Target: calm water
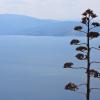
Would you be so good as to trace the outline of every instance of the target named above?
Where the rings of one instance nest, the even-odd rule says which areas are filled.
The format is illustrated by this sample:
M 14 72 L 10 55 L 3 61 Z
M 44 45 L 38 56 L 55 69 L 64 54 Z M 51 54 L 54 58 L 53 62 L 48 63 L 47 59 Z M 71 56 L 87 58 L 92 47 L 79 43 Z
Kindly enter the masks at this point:
M 71 81 L 77 83 L 81 83 L 85 81 L 85 76 L 84 71 L 78 70 L 67 70 L 63 69 L 63 64 L 67 61 L 73 61 L 78 67 L 78 65 L 82 66 L 86 64 L 82 62 L 76 62 L 75 57 L 74 57 L 76 53 L 74 49 L 75 49 L 75 47 L 69 45 L 70 39 L 73 37 L 42 37 L 22 36 L 0 36 L 0 100 L 85 100 L 85 96 L 81 94 L 76 93 L 64 90 L 64 88 L 65 84 Z M 100 100 L 100 91 L 93 91 L 91 96 L 91 100 Z M 100 86 L 100 80 L 98 79 L 93 79 L 92 84 L 95 86 Z M 96 60 L 100 59 L 100 54 L 99 52 L 97 56 L 94 56 L 98 53 L 96 52 L 93 57 Z M 99 38 L 97 41 L 93 42 L 94 46 L 98 43 L 100 43 Z M 83 38 L 79 38 L 83 41 L 86 40 Z M 83 88 L 80 90 L 84 90 Z

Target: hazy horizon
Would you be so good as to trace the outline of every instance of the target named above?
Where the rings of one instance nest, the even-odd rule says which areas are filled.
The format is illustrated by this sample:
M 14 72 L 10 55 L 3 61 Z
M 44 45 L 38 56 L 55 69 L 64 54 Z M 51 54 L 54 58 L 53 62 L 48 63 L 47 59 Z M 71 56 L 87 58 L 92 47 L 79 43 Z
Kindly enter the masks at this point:
M 4 0 L 0 0 L 0 14 L 6 14 L 4 13 L 12 14 L 16 14 L 29 16 L 41 19 L 45 19 L 62 20 L 79 20 L 81 18 L 81 14 L 87 9 L 89 8 L 93 10 L 99 17 L 100 15 L 99 10 L 100 12 L 100 6 L 99 8 L 100 1 L 94 0 L 96 1 L 87 0 L 89 1 L 83 0 L 85 1 L 78 0 L 72 1 L 74 0 L 66 0 L 68 1 L 64 0 Z

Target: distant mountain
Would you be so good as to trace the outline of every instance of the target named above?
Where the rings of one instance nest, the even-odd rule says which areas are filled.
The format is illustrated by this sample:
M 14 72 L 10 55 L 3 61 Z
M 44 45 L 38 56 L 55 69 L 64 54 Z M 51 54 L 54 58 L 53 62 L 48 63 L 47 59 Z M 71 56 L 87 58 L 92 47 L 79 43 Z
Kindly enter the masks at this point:
M 78 22 L 70 21 L 64 21 L 52 20 L 48 20 L 38 19 L 26 16 L 21 15 L 7 14 L 1 14 L 0 17 L 0 35 L 27 35 L 42 36 L 60 36 L 73 35 L 73 27 L 78 24 Z

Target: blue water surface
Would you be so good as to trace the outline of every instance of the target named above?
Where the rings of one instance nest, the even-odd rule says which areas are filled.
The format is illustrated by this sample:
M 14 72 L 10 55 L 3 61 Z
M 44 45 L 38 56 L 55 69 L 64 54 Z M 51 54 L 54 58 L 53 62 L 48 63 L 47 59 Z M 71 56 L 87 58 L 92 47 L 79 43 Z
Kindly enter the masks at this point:
M 75 54 L 77 53 L 74 46 L 70 46 L 69 43 L 72 38 L 78 38 L 85 43 L 85 39 L 82 37 L 52 37 L 42 36 L 38 37 L 30 36 L 0 36 L 0 100 L 85 100 L 85 95 L 65 90 L 64 88 L 67 83 L 71 81 L 76 83 L 78 84 L 83 83 L 86 81 L 85 72 L 84 70 L 77 70 L 65 69 L 63 68 L 63 64 L 70 61 L 74 62 L 76 66 L 85 66 L 86 64 L 75 59 Z M 91 93 L 91 100 L 100 100 L 100 91 L 96 91 Z M 99 60 L 100 58 L 100 53 L 96 52 L 92 52 L 94 60 Z M 100 80 L 98 79 L 93 79 L 93 83 L 92 81 L 93 86 L 100 86 Z M 99 38 L 98 40 L 93 41 L 92 44 L 96 46 L 98 42 L 99 44 L 100 42 Z M 80 91 L 85 91 L 85 87 L 81 87 Z M 100 68 L 97 69 L 100 70 Z

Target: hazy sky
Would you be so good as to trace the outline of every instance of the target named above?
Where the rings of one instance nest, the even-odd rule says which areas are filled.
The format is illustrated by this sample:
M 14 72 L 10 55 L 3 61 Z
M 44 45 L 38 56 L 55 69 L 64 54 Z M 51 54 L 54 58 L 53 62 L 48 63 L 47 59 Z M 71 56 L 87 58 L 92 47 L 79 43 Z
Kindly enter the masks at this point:
M 99 17 L 100 15 L 100 0 L 0 0 L 0 13 L 4 13 L 5 15 L 5 13 L 14 14 L 18 14 L 31 16 L 41 18 L 52 19 L 69 20 L 79 19 L 81 17 L 81 13 L 88 8 L 90 8 L 95 11 L 95 14 L 96 12 Z

